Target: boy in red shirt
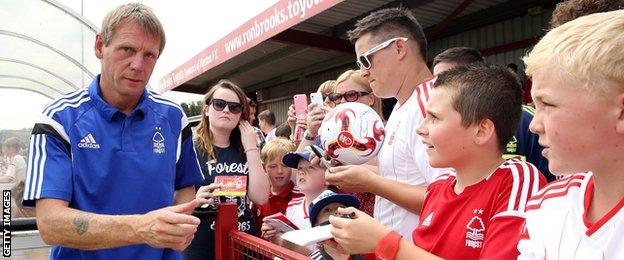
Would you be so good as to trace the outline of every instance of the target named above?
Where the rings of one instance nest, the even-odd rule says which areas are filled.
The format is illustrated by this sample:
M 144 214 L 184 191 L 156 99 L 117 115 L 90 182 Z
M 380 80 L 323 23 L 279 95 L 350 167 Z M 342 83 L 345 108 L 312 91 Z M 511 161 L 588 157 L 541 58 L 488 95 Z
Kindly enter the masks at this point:
M 270 215 L 280 212 L 285 213 L 288 204 L 293 198 L 297 198 L 303 196 L 295 187 L 291 179 L 292 169 L 282 163 L 282 157 L 286 154 L 294 151 L 296 147 L 292 141 L 284 138 L 277 138 L 266 143 L 261 152 L 261 158 L 270 182 L 270 191 L 267 203 L 259 206 L 254 204 L 251 209 L 257 214 L 256 222 L 259 228 L 261 227 L 263 218 Z
M 452 168 L 456 171 L 440 175 L 427 189 L 419 223 L 413 233 L 413 244 L 390 229 L 375 223 L 373 219 L 354 209 L 339 209 L 340 214 L 356 213 L 355 219 L 330 217 L 335 240 L 351 253 L 375 252 L 379 259 L 436 259 L 440 257 L 447 259 L 514 259 L 519 255 L 515 246 L 518 240 L 517 233 L 524 221 L 524 212 L 527 200 L 545 184 L 545 179 L 532 164 L 513 159 L 505 161 L 501 157 L 507 143 L 516 130 L 521 112 L 522 92 L 517 77 L 505 68 L 494 65 L 477 64 L 452 69 L 439 75 L 430 97 L 425 120 L 416 132 L 423 138 L 431 166 L 438 168 Z

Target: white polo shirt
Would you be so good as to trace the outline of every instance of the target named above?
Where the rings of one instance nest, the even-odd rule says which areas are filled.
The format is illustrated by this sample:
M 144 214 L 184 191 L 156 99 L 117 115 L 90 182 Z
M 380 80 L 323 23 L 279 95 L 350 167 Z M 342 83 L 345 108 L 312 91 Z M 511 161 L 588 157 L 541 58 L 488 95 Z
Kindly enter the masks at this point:
M 431 79 L 417 86 L 414 92 L 404 104 L 396 104 L 389 119 L 386 124 L 384 142 L 378 155 L 378 166 L 380 176 L 399 182 L 415 185 L 425 185 L 431 182 L 442 170 L 432 168 L 429 164 L 425 146 L 416 131 L 425 117 L 425 106 L 436 78 Z M 375 202 L 374 217 L 382 224 L 391 228 L 408 240 L 412 241 L 412 231 L 418 224 L 418 215 L 380 196 L 376 196 Z
M 289 203 L 286 210 L 286 217 L 300 229 L 311 228 L 311 224 L 309 219 L 308 210 L 305 206 L 305 196 L 303 197 L 293 198 Z

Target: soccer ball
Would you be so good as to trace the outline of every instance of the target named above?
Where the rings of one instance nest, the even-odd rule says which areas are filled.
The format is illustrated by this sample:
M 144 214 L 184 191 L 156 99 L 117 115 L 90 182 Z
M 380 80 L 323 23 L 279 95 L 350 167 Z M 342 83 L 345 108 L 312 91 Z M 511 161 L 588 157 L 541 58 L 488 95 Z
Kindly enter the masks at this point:
M 379 115 L 370 106 L 355 102 L 349 102 L 338 105 L 325 116 L 320 128 L 320 136 L 321 144 L 326 152 L 326 157 L 332 158 L 344 165 L 357 165 L 365 163 L 376 156 L 383 142 L 384 134 L 384 128 L 383 123 Z

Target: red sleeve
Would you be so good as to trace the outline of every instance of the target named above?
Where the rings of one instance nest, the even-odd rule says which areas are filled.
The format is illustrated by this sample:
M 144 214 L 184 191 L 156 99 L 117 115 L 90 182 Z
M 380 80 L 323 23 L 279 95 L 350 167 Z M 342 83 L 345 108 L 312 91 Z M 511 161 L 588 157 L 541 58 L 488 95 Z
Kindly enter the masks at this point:
M 519 254 L 516 246 L 520 238 L 519 235 L 523 227 L 525 220 L 525 209 L 527 201 L 534 195 L 545 182 L 543 177 L 533 165 L 526 163 L 520 163 L 516 162 L 508 165 L 508 170 L 511 171 L 499 184 L 500 190 L 499 195 L 496 199 L 484 242 L 482 251 L 479 259 L 516 259 Z
M 490 221 L 487 233 L 485 237 L 483 247 L 479 259 L 516 259 L 520 253 L 517 249 L 517 244 L 519 240 L 519 234 L 524 222 L 524 217 L 508 216 L 504 216 L 502 217 L 496 217 Z

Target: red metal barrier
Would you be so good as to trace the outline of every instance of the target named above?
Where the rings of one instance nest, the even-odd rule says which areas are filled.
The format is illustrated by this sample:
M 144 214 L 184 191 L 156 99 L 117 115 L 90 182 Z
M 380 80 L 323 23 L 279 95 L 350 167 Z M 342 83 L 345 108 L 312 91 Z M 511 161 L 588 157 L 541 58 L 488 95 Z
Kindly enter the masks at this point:
M 217 218 L 215 222 L 215 255 L 217 260 L 230 260 L 229 253 L 230 253 L 229 246 L 229 241 L 228 237 L 230 232 L 237 229 L 238 224 L 237 219 L 237 205 L 234 203 L 220 203 L 218 211 Z
M 302 259 L 308 259 L 308 257 L 300 254 L 244 232 L 238 231 L 237 214 L 237 206 L 233 203 L 221 203 L 219 207 L 217 218 L 215 225 L 216 250 L 215 255 L 217 260 L 244 259 L 256 259 L 260 260 L 271 259 L 297 260 Z

